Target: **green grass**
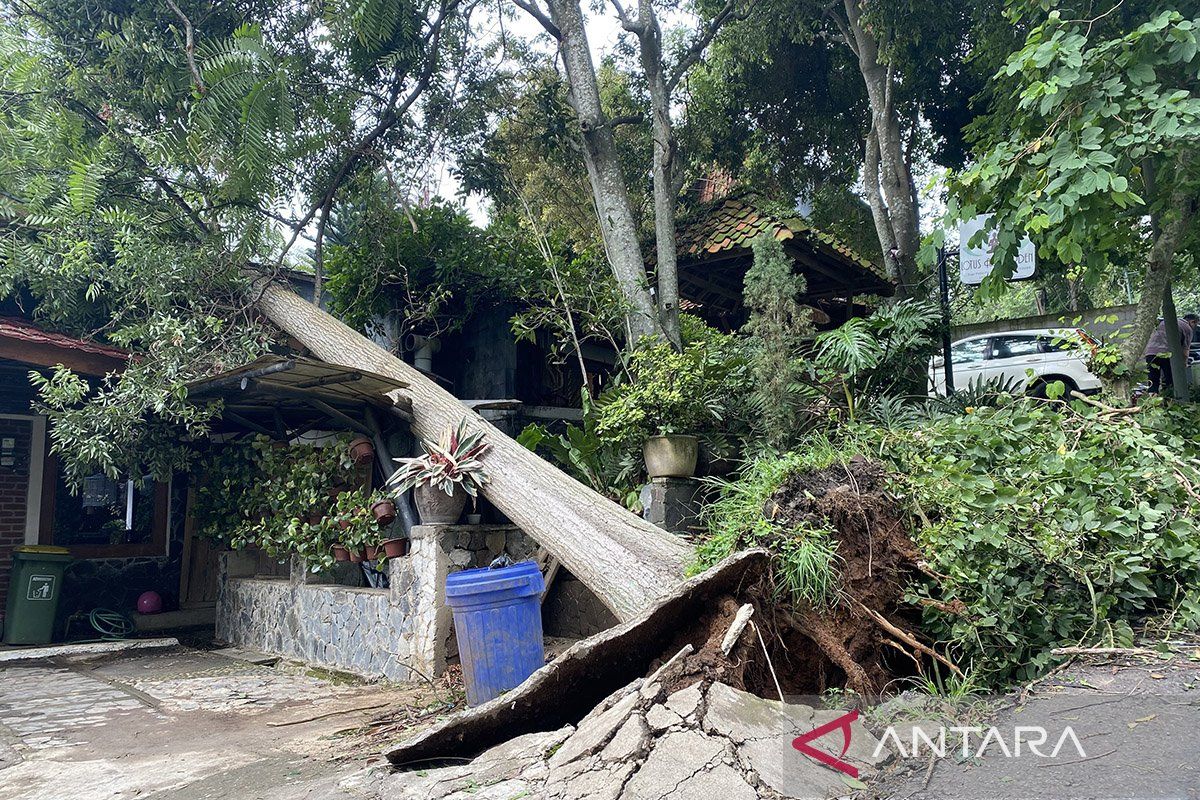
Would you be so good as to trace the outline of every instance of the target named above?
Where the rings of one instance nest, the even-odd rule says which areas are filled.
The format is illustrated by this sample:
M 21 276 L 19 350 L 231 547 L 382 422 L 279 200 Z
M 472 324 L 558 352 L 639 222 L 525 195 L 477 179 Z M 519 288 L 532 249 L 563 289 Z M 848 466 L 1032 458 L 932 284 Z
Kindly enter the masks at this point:
M 706 534 L 698 545 L 696 562 L 691 569 L 692 574 L 703 571 L 739 550 L 763 546 L 772 553 L 775 589 L 780 596 L 804 601 L 816 607 L 833 605 L 840 596 L 840 580 L 836 547 L 829 530 L 784 525 L 768 518 L 764 512 L 769 499 L 790 476 L 802 472 L 825 468 L 843 459 L 843 455 L 824 437 L 812 437 L 802 448 L 786 454 L 763 456 L 746 465 L 736 481 L 710 480 L 718 489 L 718 497 L 704 509 L 703 518 Z

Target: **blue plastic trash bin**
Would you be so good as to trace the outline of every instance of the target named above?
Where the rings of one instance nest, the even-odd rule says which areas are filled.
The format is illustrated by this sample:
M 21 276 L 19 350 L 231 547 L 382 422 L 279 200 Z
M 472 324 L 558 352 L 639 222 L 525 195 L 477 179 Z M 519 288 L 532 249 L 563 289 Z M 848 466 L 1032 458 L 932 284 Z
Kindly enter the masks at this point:
M 529 561 L 497 569 L 483 568 L 462 571 L 448 575 L 445 596 L 453 612 L 455 630 L 469 706 L 481 704 L 517 686 L 544 664 L 540 595 L 545 587 L 543 577 L 535 562 Z

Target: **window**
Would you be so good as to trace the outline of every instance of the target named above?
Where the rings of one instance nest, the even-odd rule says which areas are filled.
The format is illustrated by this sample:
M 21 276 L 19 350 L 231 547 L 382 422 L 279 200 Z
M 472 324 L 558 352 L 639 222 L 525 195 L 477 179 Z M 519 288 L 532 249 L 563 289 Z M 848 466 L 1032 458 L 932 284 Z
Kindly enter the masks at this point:
M 1042 336 L 1038 337 L 1042 353 L 1069 352 L 1074 352 L 1080 350 L 1082 343 L 1079 339 L 1072 335 L 1064 332 L 1063 334 L 1052 336 Z
M 78 493 L 72 493 L 53 459 L 48 457 L 43 489 L 41 542 L 69 548 L 73 555 L 86 558 L 127 557 L 166 554 L 167 485 L 147 480 L 140 486 L 132 480 L 114 481 L 102 475 L 86 477 Z
M 981 363 L 986 357 L 988 340 L 985 338 L 957 343 L 951 348 L 951 358 L 955 367 Z
M 1037 355 L 1043 352 L 1037 336 L 1026 335 L 1003 335 L 993 337 L 991 359 L 1001 359 Z

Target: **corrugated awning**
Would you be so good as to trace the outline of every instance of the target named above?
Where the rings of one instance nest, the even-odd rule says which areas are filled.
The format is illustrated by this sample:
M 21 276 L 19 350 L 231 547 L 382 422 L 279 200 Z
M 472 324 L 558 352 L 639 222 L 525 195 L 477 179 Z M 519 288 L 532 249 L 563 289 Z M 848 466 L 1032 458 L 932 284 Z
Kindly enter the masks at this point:
M 224 420 L 229 424 L 282 438 L 331 420 L 341 427 L 364 433 L 375 431 L 367 407 L 374 407 L 402 417 L 411 412 L 411 405 L 397 393 L 409 384 L 365 370 L 331 364 L 307 357 L 271 354 L 226 372 L 188 384 L 189 399 L 198 402 L 221 399 L 225 406 Z
M 311 358 L 296 356 L 290 357 L 272 354 L 264 356 L 242 366 L 188 385 L 189 397 L 205 397 L 231 390 L 241 392 L 257 388 L 264 391 L 293 390 L 307 392 L 327 402 L 370 402 L 381 405 L 391 405 L 392 401 L 387 394 L 407 387 L 407 383 L 370 372 L 327 363 Z

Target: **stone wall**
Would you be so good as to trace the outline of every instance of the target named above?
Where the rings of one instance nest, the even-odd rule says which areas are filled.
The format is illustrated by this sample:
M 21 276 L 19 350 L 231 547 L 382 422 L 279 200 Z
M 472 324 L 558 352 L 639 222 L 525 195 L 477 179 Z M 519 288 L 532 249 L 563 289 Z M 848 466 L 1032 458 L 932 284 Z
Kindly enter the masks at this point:
M 515 561 L 529 558 L 537 545 L 515 526 L 426 525 L 413 527 L 410 555 L 387 562 L 390 589 L 374 589 L 346 585 L 359 577 L 352 572 L 320 576 L 306 575 L 303 570 L 292 570 L 290 577 L 258 577 L 253 556 L 238 552 L 222 553 L 216 623 L 217 638 L 235 645 L 369 677 L 403 681 L 439 675 L 455 652 L 450 609 L 445 605 L 445 576 L 465 568 L 484 567 L 503 552 Z

